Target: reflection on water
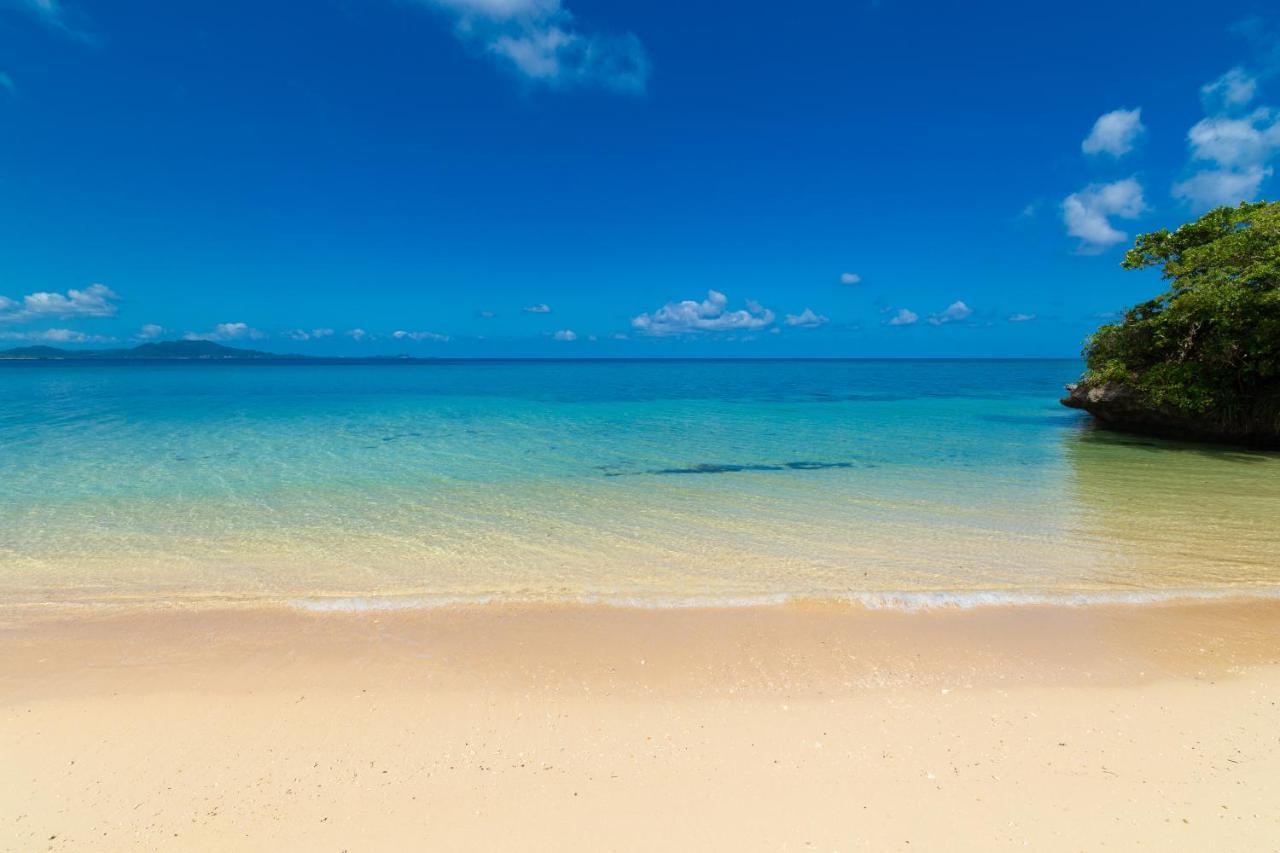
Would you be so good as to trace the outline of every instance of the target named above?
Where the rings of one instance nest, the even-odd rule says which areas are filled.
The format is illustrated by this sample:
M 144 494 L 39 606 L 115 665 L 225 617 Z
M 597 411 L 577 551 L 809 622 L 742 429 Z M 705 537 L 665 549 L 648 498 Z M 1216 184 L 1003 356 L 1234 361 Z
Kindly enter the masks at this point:
M 1087 429 L 1067 436 L 1062 444 L 1070 467 L 1070 493 L 1080 513 L 1074 540 L 1097 555 L 1099 576 L 1144 587 L 1159 585 L 1208 586 L 1280 582 L 1280 454 L 1172 442 L 1136 437 L 1100 429 Z
M 0 369 L 0 602 L 295 598 L 388 596 L 397 601 L 472 598 L 578 598 L 657 602 L 775 599 L 780 596 L 851 596 L 886 603 L 1033 599 L 1046 594 L 1122 593 L 1279 582 L 1280 456 L 1188 448 L 1101 433 L 1055 403 L 1062 384 L 1079 372 L 1076 361 L 1038 362 L 806 362 L 510 363 L 397 366 L 279 366 L 185 365 Z

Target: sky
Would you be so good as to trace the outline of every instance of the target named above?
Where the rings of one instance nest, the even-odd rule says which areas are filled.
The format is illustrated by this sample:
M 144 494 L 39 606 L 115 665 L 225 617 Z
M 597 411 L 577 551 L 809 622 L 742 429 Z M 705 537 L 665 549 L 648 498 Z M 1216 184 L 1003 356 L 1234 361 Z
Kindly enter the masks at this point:
M 282 353 L 459 357 L 1073 357 L 1096 326 L 1162 289 L 1157 271 L 1121 271 L 1123 251 L 1137 233 L 1180 224 L 1216 205 L 1275 196 L 1280 155 L 1280 22 L 1264 5 L 1175 2 L 927 3 L 910 0 L 734 4 L 657 0 L 230 0 L 214 3 L 0 0 L 0 345 L 127 346 L 143 341 L 199 337 Z

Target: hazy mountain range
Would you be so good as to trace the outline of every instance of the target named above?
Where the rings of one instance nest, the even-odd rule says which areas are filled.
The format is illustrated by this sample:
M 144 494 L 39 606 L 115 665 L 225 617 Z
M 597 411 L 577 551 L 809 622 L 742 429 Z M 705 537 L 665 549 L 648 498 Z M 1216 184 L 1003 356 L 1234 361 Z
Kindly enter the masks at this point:
M 205 340 L 176 340 L 146 343 L 130 348 L 94 350 L 73 350 L 47 346 L 29 346 L 0 350 L 0 359 L 47 360 L 162 360 L 185 359 L 220 360 L 241 360 L 287 358 L 307 358 L 307 356 L 291 354 L 286 355 L 232 347 Z

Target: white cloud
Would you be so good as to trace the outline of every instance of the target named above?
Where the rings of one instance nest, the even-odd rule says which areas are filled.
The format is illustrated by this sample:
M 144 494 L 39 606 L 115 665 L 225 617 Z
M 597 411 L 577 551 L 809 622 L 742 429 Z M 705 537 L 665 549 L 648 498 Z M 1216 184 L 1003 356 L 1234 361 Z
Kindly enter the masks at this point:
M 211 332 L 203 333 L 190 332 L 183 336 L 185 340 L 192 340 L 223 341 L 244 340 L 258 340 L 266 337 L 265 333 L 253 328 L 242 322 L 218 323 Z
M 845 272 L 841 274 L 840 279 L 841 284 L 846 285 L 857 285 L 862 281 L 862 277 L 858 274 L 850 272 Z
M 50 318 L 87 317 L 108 317 L 116 314 L 117 308 L 113 301 L 119 299 L 118 295 L 102 284 L 94 283 L 83 290 L 71 289 L 65 294 L 53 292 L 37 292 L 24 296 L 20 302 L 0 295 L 0 322 L 20 322 Z
M 918 320 L 918 315 L 914 312 L 905 308 L 900 308 L 886 323 L 891 326 L 902 326 L 915 324 Z
M 482 310 L 477 312 L 477 317 L 484 319 L 492 319 L 497 316 L 495 312 L 488 310 Z
M 1106 184 L 1090 184 L 1082 190 L 1067 197 L 1062 204 L 1063 218 L 1068 234 L 1081 240 L 1081 252 L 1095 253 L 1127 239 L 1127 234 L 1111 226 L 1110 217 L 1135 218 L 1146 209 L 1142 187 L 1133 177 Z
M 547 304 L 542 303 L 528 306 L 523 309 L 524 313 L 539 314 L 551 313 L 551 309 Z
M 701 302 L 690 300 L 668 303 L 652 313 L 639 315 L 631 321 L 632 328 L 643 334 L 658 336 L 675 335 L 707 331 L 715 332 L 722 331 L 759 329 L 772 324 L 775 318 L 775 313 L 753 301 L 748 301 L 746 309 L 727 311 L 727 296 L 715 290 L 709 290 L 707 299 Z
M 1191 177 L 1174 185 L 1172 191 L 1174 196 L 1186 201 L 1199 211 L 1221 206 L 1234 206 L 1245 200 L 1251 200 L 1258 195 L 1263 181 L 1274 173 L 1271 168 L 1252 167 L 1240 170 L 1222 169 L 1208 169 L 1197 173 Z
M 1130 110 L 1119 109 L 1104 114 L 1097 119 L 1090 133 L 1081 144 L 1081 148 L 1084 153 L 1093 155 L 1105 153 L 1118 158 L 1131 151 L 1137 138 L 1146 130 L 1141 121 L 1141 108 Z
M 427 331 L 413 331 L 397 330 L 392 333 L 393 338 L 399 340 L 407 339 L 417 342 L 425 341 L 446 342 L 450 340 L 448 335 Z
M 91 35 L 76 28 L 71 22 L 72 18 L 82 19 L 83 15 L 75 14 L 59 0 L 0 0 L 0 10 L 6 6 L 31 15 L 45 25 L 60 31 L 65 35 L 87 41 L 95 41 Z
M 7 5 L 30 13 L 53 22 L 59 21 L 63 18 L 64 12 L 62 5 L 58 0 L 6 0 L 2 5 Z
M 110 342 L 115 339 L 108 336 L 86 334 L 78 331 L 62 328 L 46 329 L 48 330 L 22 332 L 8 331 L 0 332 L 0 340 L 51 343 L 99 343 Z
M 465 43 L 476 46 L 484 53 L 525 79 L 554 88 L 597 87 L 625 93 L 640 94 L 645 91 L 650 68 L 645 48 L 634 34 L 597 32 L 586 27 L 558 0 L 416 0 L 422 5 L 442 11 L 453 19 L 455 35 Z
M 556 341 L 569 342 L 577 340 L 578 336 L 574 331 L 567 329 L 555 331 L 553 337 Z
M 939 313 L 931 315 L 927 321 L 931 324 L 937 326 L 952 322 L 957 322 L 965 320 L 972 314 L 972 310 L 962 301 L 957 300 L 951 304 L 943 311 Z
M 1273 174 L 1272 162 L 1280 152 L 1280 114 L 1268 107 L 1260 107 L 1245 115 L 1232 113 L 1233 108 L 1242 107 L 1254 98 L 1257 80 L 1238 66 L 1203 88 L 1207 110 L 1217 108 L 1217 112 L 1202 119 L 1189 130 L 1187 139 L 1192 163 L 1201 164 L 1198 171 L 1172 186 L 1172 194 L 1198 210 L 1253 200 L 1259 195 L 1263 182 Z
M 805 328 L 814 328 L 825 324 L 830 321 L 826 316 L 815 314 L 810 308 L 806 307 L 802 313 L 798 315 L 786 314 L 785 321 L 786 325 L 794 327 Z
M 142 326 L 137 333 L 133 336 L 135 340 L 144 341 L 153 340 L 161 336 L 165 330 L 161 325 L 148 323 Z
M 313 339 L 320 339 L 334 335 L 334 330 L 330 328 L 317 328 L 312 330 L 296 329 L 284 333 L 284 337 L 297 341 L 305 341 Z
M 1214 116 L 1203 119 L 1191 128 L 1187 136 L 1193 158 L 1213 162 L 1223 168 L 1247 168 L 1262 165 L 1280 149 L 1280 118 L 1270 109 L 1262 107 L 1241 118 Z
M 1208 111 L 1237 108 L 1247 105 L 1256 95 L 1258 80 L 1241 66 L 1236 66 L 1200 89 Z
M 1008 321 L 1016 323 L 1028 322 L 1036 319 L 1037 314 L 1031 313 L 1032 314 L 1018 312 L 1013 314 L 1008 317 Z
M 355 328 L 343 333 L 347 336 L 356 341 L 361 341 L 367 337 L 368 333 L 362 328 Z

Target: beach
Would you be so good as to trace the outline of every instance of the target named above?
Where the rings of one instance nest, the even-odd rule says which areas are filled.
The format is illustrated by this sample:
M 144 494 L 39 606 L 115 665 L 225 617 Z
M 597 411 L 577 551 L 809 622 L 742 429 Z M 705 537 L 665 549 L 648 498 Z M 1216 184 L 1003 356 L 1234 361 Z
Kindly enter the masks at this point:
M 1069 360 L 989 362 L 466 362 L 438 364 L 8 365 L 0 415 L 0 713 L 0 850 L 566 850 L 1273 849 L 1280 835 L 1280 562 L 1280 456 L 1127 437 L 1094 429 L 1054 398 L 1080 364 Z
M 497 606 L 317 613 L 281 608 L 117 608 L 80 613 L 7 612 L 0 635 L 0 753 L 7 758 L 0 798 L 0 848 L 8 850 L 744 849 L 748 850 L 969 849 L 1272 849 L 1280 835 L 1274 804 L 1280 778 L 1280 602 L 1228 600 L 1169 604 L 953 608 L 911 612 L 812 602 L 770 607 L 651 609 L 569 605 Z
M 1280 853 L 1280 200 L 1280 5 L 812 2 L 799 4 L 463 0 L 246 4 L 0 0 L 0 259 L 0 853 L 382 853 L 1128 850 Z

